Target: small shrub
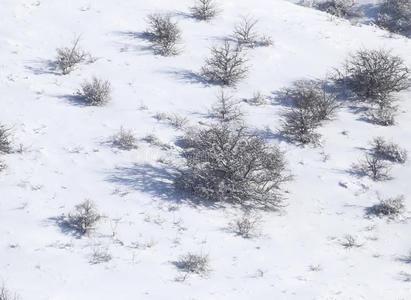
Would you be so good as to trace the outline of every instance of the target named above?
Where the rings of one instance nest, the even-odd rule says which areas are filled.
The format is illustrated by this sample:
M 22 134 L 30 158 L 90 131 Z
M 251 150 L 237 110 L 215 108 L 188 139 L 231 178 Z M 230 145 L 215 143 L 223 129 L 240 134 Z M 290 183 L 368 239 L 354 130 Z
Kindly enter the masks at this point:
M 189 253 L 185 255 L 180 257 L 180 259 L 176 262 L 176 266 L 183 271 L 188 273 L 192 273 L 202 275 L 206 274 L 209 270 L 209 259 L 208 255 L 198 254 Z
M 81 85 L 81 88 L 77 91 L 77 95 L 88 105 L 95 106 L 100 106 L 105 104 L 111 100 L 111 86 L 109 82 L 98 79 L 94 77 L 91 82 L 86 82 Z
M 132 131 L 128 130 L 124 130 L 124 129 L 125 128 L 121 127 L 119 132 L 115 135 L 112 138 L 112 145 L 116 147 L 123 150 L 130 150 L 138 148 L 137 144 L 137 140 Z
M 10 128 L 6 128 L 5 126 L 0 124 L 0 155 L 1 153 L 6 154 L 8 154 L 12 152 L 12 150 L 10 138 Z
M 104 263 L 108 262 L 112 260 L 112 256 L 108 248 L 102 247 L 97 247 L 93 249 L 93 252 L 90 259 L 90 264 L 97 264 Z
M 355 1 L 353 0 L 327 0 L 325 1 L 319 1 L 314 3 L 314 7 L 318 9 L 319 10 L 323 11 L 335 16 L 343 18 L 358 16 L 358 12 L 354 9 L 355 5 Z
M 379 196 L 378 195 L 379 201 L 379 203 L 374 205 L 371 207 L 367 209 L 369 214 L 380 216 L 383 216 L 394 217 L 404 212 L 405 210 L 404 196 L 402 195 L 396 197 L 383 199 Z
M 294 107 L 288 110 L 283 114 L 283 118 L 281 132 L 282 134 L 292 141 L 302 144 L 310 144 L 317 145 L 319 144 L 321 135 L 315 131 L 320 126 L 320 122 L 318 121 L 317 116 L 310 111 L 302 108 Z
M 378 16 L 376 21 L 377 25 L 378 25 L 392 32 L 406 35 L 411 34 L 411 2 L 408 0 L 385 0 L 380 7 Z
M 153 14 L 148 16 L 148 28 L 146 32 L 151 41 L 154 45 L 155 52 L 161 55 L 166 56 L 170 56 L 178 54 L 177 44 L 181 42 L 181 32 L 177 24 L 170 19 L 172 18 L 168 15 Z
M 219 47 L 215 46 L 211 48 L 211 54 L 210 58 L 206 59 L 205 64 L 202 69 L 202 75 L 209 81 L 218 84 L 229 86 L 234 86 L 241 80 L 245 78 L 248 72 L 248 68 L 246 65 L 247 61 L 240 46 L 233 46 L 229 41 L 225 41 L 223 46 Z
M 386 101 L 391 93 L 398 92 L 410 88 L 410 82 L 409 77 L 410 71 L 401 57 L 393 55 L 389 51 L 383 50 L 360 50 L 350 56 L 346 62 L 344 68 L 345 73 L 344 80 L 348 87 L 362 100 L 366 100 L 372 103 L 380 104 L 381 100 Z
M 391 126 L 395 124 L 395 117 L 397 113 L 397 108 L 394 106 L 389 105 L 385 106 L 381 106 L 377 105 L 378 106 L 371 107 L 365 114 L 369 121 L 375 124 L 383 126 Z
M 232 37 L 239 45 L 248 47 L 252 48 L 262 46 L 269 46 L 273 44 L 272 40 L 268 37 L 264 36 L 265 37 L 260 37 L 256 30 L 256 26 L 259 21 L 251 17 L 242 17 L 239 23 L 235 26 L 234 31 Z
M 161 112 L 154 114 L 154 118 L 158 121 L 165 121 L 169 123 L 172 126 L 178 129 L 181 129 L 187 125 L 188 121 L 188 119 L 177 114 L 170 114 Z
M 343 241 L 342 244 L 347 249 L 356 247 L 357 248 L 362 246 L 362 244 L 358 243 L 356 238 L 353 236 L 348 234 L 348 235 L 345 236 Z
M 101 215 L 97 212 L 95 204 L 89 200 L 87 200 L 82 203 L 76 206 L 73 212 L 69 213 L 66 222 L 68 226 L 77 232 L 80 236 L 87 235 L 94 230 L 97 222 L 101 219 Z
M 325 90 L 322 86 L 321 82 L 309 80 L 302 80 L 295 82 L 291 88 L 286 89 L 286 94 L 291 100 L 293 106 L 297 108 L 309 111 L 317 121 L 329 120 L 333 118 L 337 110 L 340 106 L 335 95 L 327 92 Z
M 254 92 L 252 97 L 248 99 L 243 100 L 250 105 L 257 106 L 259 106 L 267 104 L 267 96 L 263 95 L 260 91 L 255 91 L 257 92 Z
M 407 151 L 399 146 L 400 145 L 390 142 L 388 142 L 381 137 L 378 137 L 373 140 L 371 144 L 372 148 L 372 151 L 371 149 L 373 155 L 381 158 L 382 159 L 398 163 L 405 163 L 407 159 L 408 155 Z
M 7 167 L 6 163 L 4 161 L 0 160 L 0 173 L 6 169 Z
M 205 128 L 195 128 L 185 135 L 186 147 L 183 151 L 183 155 L 185 168 L 181 170 L 181 175 L 176 178 L 175 183 L 177 187 L 200 198 L 214 202 L 225 202 L 237 204 L 247 207 L 266 209 L 277 209 L 281 201 L 280 186 L 291 178 L 286 171 L 286 165 L 283 154 L 277 147 L 268 145 L 266 141 L 257 135 L 250 132 L 243 126 L 236 124 L 224 123 L 220 122 L 216 124 L 211 124 Z
M 0 300 L 18 300 L 18 299 L 17 295 L 13 293 L 9 290 L 3 285 L 1 285 L 0 288 Z
M 87 58 L 88 54 L 78 47 L 79 42 L 80 38 L 77 38 L 71 47 L 57 48 L 57 67 L 61 70 L 63 75 L 69 74 L 74 68 L 78 64 L 85 61 Z
M 193 17 L 199 20 L 206 21 L 208 21 L 214 18 L 218 13 L 218 8 L 215 0 L 196 0 L 192 8 L 191 6 L 191 12 Z
M 233 228 L 236 234 L 244 238 L 249 238 L 253 237 L 256 233 L 258 224 L 260 223 L 260 217 L 257 215 L 253 214 L 249 212 L 247 212 L 243 214 L 241 218 L 237 219 L 233 224 Z
M 366 175 L 370 177 L 375 181 L 380 181 L 389 179 L 389 172 L 390 168 L 388 164 L 383 160 L 379 157 L 377 156 L 366 155 L 364 160 L 360 161 L 358 165 L 353 167 L 361 174 Z
M 225 122 L 242 121 L 243 114 L 239 107 L 238 102 L 233 101 L 232 97 L 227 95 L 224 91 L 221 91 L 220 95 L 219 95 L 217 103 L 213 106 L 210 112 L 210 117 L 214 118 L 220 122 Z

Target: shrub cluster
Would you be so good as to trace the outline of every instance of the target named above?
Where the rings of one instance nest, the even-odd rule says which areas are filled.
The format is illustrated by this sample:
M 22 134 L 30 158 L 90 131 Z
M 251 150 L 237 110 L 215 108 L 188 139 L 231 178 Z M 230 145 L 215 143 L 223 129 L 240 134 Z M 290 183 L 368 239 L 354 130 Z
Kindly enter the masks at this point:
M 328 0 L 324 1 L 320 1 L 314 2 L 314 7 L 318 9 L 319 10 L 323 11 L 335 16 L 345 18 L 351 17 L 358 16 L 358 13 L 355 9 L 355 4 L 356 4 L 354 0 Z
M 373 155 L 385 160 L 387 160 L 396 163 L 405 163 L 408 156 L 408 152 L 397 144 L 392 142 L 388 142 L 381 137 L 376 137 L 371 143 L 372 148 L 371 150 Z
M 394 217 L 404 212 L 405 208 L 404 199 L 404 197 L 405 196 L 401 195 L 396 197 L 383 199 L 379 196 L 379 203 L 374 205 L 367 209 L 368 213 L 372 215 L 383 216 Z
M 411 1 L 407 0 L 385 0 L 380 7 L 378 16 L 376 21 L 377 25 L 378 25 L 392 32 L 407 35 L 411 34 Z

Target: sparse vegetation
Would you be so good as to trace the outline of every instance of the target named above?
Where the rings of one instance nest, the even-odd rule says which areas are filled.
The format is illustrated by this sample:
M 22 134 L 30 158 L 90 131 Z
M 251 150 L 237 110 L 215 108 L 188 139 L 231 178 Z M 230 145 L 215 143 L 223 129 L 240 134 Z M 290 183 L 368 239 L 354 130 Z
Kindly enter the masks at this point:
M 111 100 L 111 86 L 108 81 L 104 81 L 95 77 L 94 77 L 91 82 L 84 82 L 81 87 L 77 92 L 77 96 L 81 98 L 87 105 L 94 106 L 101 106 L 105 104 Z
M 383 216 L 394 217 L 399 215 L 405 211 L 405 205 L 404 201 L 405 197 L 402 195 L 396 196 L 398 197 L 387 198 L 383 198 L 382 199 L 380 195 L 378 195 L 379 203 L 372 206 L 367 209 L 368 214 L 379 216 Z
M 373 155 L 378 157 L 382 159 L 397 163 L 405 163 L 407 160 L 408 154 L 407 150 L 403 149 L 399 145 L 392 142 L 389 142 L 385 140 L 381 137 L 376 137 L 371 143 L 372 148 L 371 150 Z
M 254 236 L 257 232 L 257 228 L 260 222 L 261 218 L 257 215 L 255 213 L 249 212 L 245 212 L 240 218 L 236 219 L 232 225 L 233 227 L 234 232 L 238 235 L 244 238 L 250 238 Z
M 235 26 L 234 31 L 232 36 L 235 41 L 241 46 L 249 47 L 251 48 L 265 46 L 269 46 L 273 44 L 272 40 L 268 37 L 264 36 L 260 37 L 256 30 L 256 26 L 259 21 L 249 16 L 243 16 L 237 25 Z
M 364 159 L 360 161 L 359 165 L 354 165 L 354 170 L 360 174 L 360 175 L 364 175 L 369 176 L 372 180 L 377 181 L 381 181 L 386 180 L 390 178 L 389 174 L 390 168 L 388 164 L 382 159 L 380 157 L 366 154 Z
M 126 130 L 122 127 L 121 127 L 119 132 L 111 138 L 112 144 L 114 146 L 120 149 L 125 150 L 130 150 L 138 148 L 137 144 L 137 140 L 132 131 L 130 130 Z
M 218 13 L 218 8 L 215 0 L 195 0 L 195 1 L 194 5 L 190 8 L 193 17 L 199 20 L 206 21 L 208 21 L 214 18 Z
M 173 22 L 170 15 L 153 14 L 148 16 L 148 27 L 146 33 L 149 38 L 154 45 L 154 49 L 156 53 L 164 56 L 168 56 L 177 55 L 179 51 L 176 46 L 181 42 L 181 32 L 176 22 Z
M 17 294 L 13 293 L 3 285 L 0 285 L 0 300 L 18 300 Z
M 77 38 L 73 43 L 72 47 L 57 48 L 57 59 L 56 63 L 58 67 L 62 72 L 63 75 L 67 75 L 73 70 L 76 65 L 85 61 L 89 55 L 89 54 L 81 49 L 79 45 L 80 38 Z
M 411 34 L 411 2 L 408 0 L 385 0 L 380 7 L 378 16 L 376 22 L 380 26 L 392 32 L 407 35 Z
M 97 247 L 95 248 L 94 248 L 90 258 L 90 264 L 97 264 L 104 263 L 108 262 L 112 260 L 112 256 L 108 248 L 104 247 Z
M 94 230 L 97 223 L 101 218 L 101 216 L 98 212 L 94 203 L 89 200 L 85 200 L 84 202 L 76 206 L 72 212 L 68 214 L 65 224 L 77 232 L 80 236 L 87 235 Z
M 335 16 L 343 18 L 347 18 L 357 16 L 359 15 L 358 11 L 355 10 L 355 6 L 356 2 L 353 0 L 328 0 L 324 1 L 315 1 L 313 6 L 319 10 L 323 11 Z
M 176 262 L 176 266 L 180 269 L 185 272 L 190 273 L 201 275 L 205 275 L 209 270 L 209 259 L 208 255 L 200 254 L 187 253 L 186 255 L 181 256 L 179 260 Z
M 240 46 L 235 46 L 226 40 L 222 46 L 213 46 L 211 49 L 211 55 L 205 62 L 205 64 L 202 69 L 202 75 L 210 82 L 227 86 L 234 86 L 241 80 L 245 78 L 248 72 L 247 60 Z
M 10 128 L 8 128 L 5 126 L 1 124 L 0 125 L 0 153 L 7 154 L 11 153 L 12 151 L 10 136 Z

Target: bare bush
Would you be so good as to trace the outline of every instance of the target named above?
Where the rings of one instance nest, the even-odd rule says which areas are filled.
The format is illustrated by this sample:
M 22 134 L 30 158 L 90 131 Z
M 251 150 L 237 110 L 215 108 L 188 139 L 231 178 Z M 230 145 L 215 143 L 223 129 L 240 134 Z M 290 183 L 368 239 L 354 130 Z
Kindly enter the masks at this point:
M 395 143 L 386 141 L 383 137 L 378 137 L 373 139 L 371 143 L 372 148 L 371 150 L 373 155 L 392 162 L 401 163 L 405 163 L 408 156 L 408 152 Z
M 233 46 L 229 41 L 225 41 L 222 47 L 213 46 L 211 49 L 211 55 L 205 62 L 205 64 L 202 69 L 202 75 L 209 81 L 218 84 L 230 86 L 234 86 L 241 80 L 245 78 L 248 72 L 248 67 L 246 66 L 247 60 L 240 46 Z
M 297 143 L 303 144 L 310 144 L 317 145 L 319 144 L 321 135 L 315 131 L 321 125 L 316 116 L 309 110 L 297 107 L 292 107 L 286 111 L 283 115 L 282 127 L 280 131 L 285 136 L 290 140 Z
M 10 136 L 10 128 L 5 127 L 4 125 L 0 124 L 0 153 L 7 154 L 11 153 L 12 151 Z
M 370 177 L 375 181 L 379 181 L 386 180 L 390 178 L 389 175 L 390 168 L 389 166 L 384 160 L 377 156 L 372 156 L 367 154 L 364 159 L 360 161 L 358 165 L 354 165 L 354 170 L 359 173 Z
M 101 219 L 101 215 L 98 212 L 94 203 L 89 200 L 85 200 L 84 202 L 76 206 L 72 212 L 68 214 L 66 220 L 66 224 L 71 228 L 77 232 L 80 236 L 87 235 L 94 230 L 97 222 Z
M 208 255 L 200 254 L 187 253 L 186 255 L 181 256 L 179 260 L 176 262 L 176 266 L 183 271 L 188 273 L 192 273 L 201 275 L 205 275 L 209 270 L 209 259 Z
M 358 248 L 362 246 L 362 244 L 360 244 L 354 236 L 348 234 L 348 235 L 345 236 L 341 244 L 346 248 L 348 249 L 351 248 Z
M 394 217 L 399 215 L 405 211 L 404 195 L 400 195 L 396 197 L 390 198 L 383 198 L 382 199 L 380 195 L 378 195 L 379 203 L 372 206 L 367 209 L 368 213 L 373 215 L 382 216 Z
M 6 163 L 4 161 L 0 160 L 0 173 L 6 169 L 7 167 Z
M 222 90 L 219 95 L 217 103 L 213 106 L 210 112 L 210 117 L 214 118 L 220 122 L 227 122 L 242 121 L 243 114 L 239 107 L 239 103 L 233 100 L 233 97 L 229 96 Z
M 408 0 L 385 0 L 380 7 L 378 17 L 377 15 L 376 24 L 392 32 L 397 33 L 408 35 L 411 34 L 411 2 Z
M 252 97 L 248 99 L 244 99 L 244 103 L 245 102 L 250 105 L 255 106 L 259 106 L 267 104 L 267 96 L 263 94 L 259 91 L 255 91 Z
M 286 89 L 286 94 L 291 100 L 293 106 L 297 108 L 309 111 L 317 121 L 331 120 L 334 117 L 336 112 L 340 106 L 335 95 L 327 92 L 323 86 L 324 83 L 318 81 L 308 80 L 302 80 L 295 82 L 291 88 Z
M 130 150 L 138 148 L 137 144 L 137 140 L 132 131 L 130 130 L 126 130 L 122 127 L 121 127 L 119 132 L 111 138 L 112 144 L 116 147 L 123 150 Z
M 69 74 L 73 70 L 76 65 L 85 61 L 89 55 L 88 53 L 82 50 L 79 46 L 79 42 L 80 38 L 77 38 L 73 43 L 72 47 L 57 48 L 57 61 L 56 63 L 58 67 L 62 72 L 63 75 Z
M 261 220 L 260 216 L 250 212 L 245 212 L 241 217 L 234 221 L 232 225 L 234 230 L 236 234 L 244 238 L 250 238 L 254 236 L 257 232 L 257 228 Z
M 96 106 L 100 106 L 105 104 L 111 100 L 111 86 L 108 81 L 104 81 L 95 77 L 94 77 L 91 82 L 84 82 L 81 87 L 77 92 L 77 96 L 79 96 L 87 105 Z
M 360 15 L 359 14 L 357 10 L 355 10 L 355 6 L 356 2 L 353 0 L 328 0 L 324 1 L 318 1 L 314 2 L 314 7 L 318 9 L 319 10 L 323 11 L 335 16 L 343 18 L 347 18 L 352 17 Z
M 273 44 L 272 40 L 266 36 L 260 36 L 256 30 L 256 26 L 259 21 L 249 16 L 243 16 L 240 21 L 235 27 L 232 37 L 239 45 L 248 47 L 252 48 L 257 47 L 269 46 Z
M 0 288 L 0 300 L 18 300 L 17 294 L 13 293 L 3 285 L 1 285 Z
M 194 4 L 190 9 L 193 17 L 199 20 L 206 21 L 208 21 L 214 18 L 218 13 L 218 8 L 215 0 L 195 0 Z
M 181 31 L 179 28 L 177 23 L 172 21 L 171 16 L 167 15 L 153 14 L 148 16 L 148 28 L 146 32 L 152 43 L 153 43 L 155 52 L 159 54 L 164 56 L 168 56 L 177 55 L 179 51 L 176 46 L 181 42 Z
M 286 165 L 283 154 L 277 147 L 268 145 L 266 141 L 257 135 L 249 132 L 245 126 L 221 123 L 211 124 L 205 128 L 196 128 L 185 135 L 186 145 L 182 155 L 185 160 L 185 168 L 181 170 L 181 175 L 175 181 L 177 187 L 203 199 L 215 202 L 228 202 L 248 207 L 264 209 L 277 209 L 281 202 L 280 186 L 291 178 L 286 171 Z
M 154 114 L 154 118 L 158 121 L 165 121 L 172 126 L 178 129 L 181 129 L 185 127 L 188 123 L 189 122 L 187 118 L 185 117 L 183 117 L 175 113 L 172 114 L 161 112 Z
M 108 262 L 112 260 L 112 256 L 108 248 L 104 247 L 98 247 L 94 248 L 90 258 L 89 264 L 97 264 L 104 263 Z
M 344 81 L 347 85 L 360 99 L 379 104 L 379 102 L 389 100 L 387 96 L 394 92 L 398 92 L 410 88 L 410 70 L 405 64 L 403 59 L 398 56 L 392 55 L 390 51 L 382 50 L 360 50 L 350 56 L 347 60 L 344 67 L 345 76 Z
M 391 126 L 395 124 L 395 117 L 397 113 L 397 107 L 395 106 L 389 105 L 383 106 L 378 105 L 371 107 L 365 114 L 369 121 L 375 124 L 383 126 Z

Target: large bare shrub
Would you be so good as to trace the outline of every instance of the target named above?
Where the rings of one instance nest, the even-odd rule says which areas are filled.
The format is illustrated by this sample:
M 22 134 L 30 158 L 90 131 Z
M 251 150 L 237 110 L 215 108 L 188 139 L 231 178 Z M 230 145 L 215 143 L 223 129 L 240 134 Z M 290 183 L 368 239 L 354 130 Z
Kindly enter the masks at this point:
M 218 84 L 229 86 L 234 86 L 241 80 L 245 78 L 248 72 L 247 60 L 241 48 L 237 45 L 232 45 L 229 41 L 225 41 L 222 46 L 213 46 L 211 49 L 211 56 L 205 61 L 205 65 L 202 68 L 202 75 L 209 81 Z
M 100 106 L 105 104 L 111 100 L 111 86 L 108 81 L 104 81 L 95 77 L 94 77 L 91 82 L 84 82 L 81 87 L 77 92 L 77 96 L 79 96 L 87 105 L 96 106 Z
M 5 127 L 4 125 L 0 124 L 0 154 L 2 153 L 7 154 L 12 152 L 12 150 L 10 138 L 10 128 Z
M 356 2 L 353 0 L 327 0 L 325 1 L 318 1 L 314 2 L 314 7 L 318 9 L 319 10 L 323 11 L 335 16 L 343 18 L 358 16 L 358 11 L 355 10 L 355 6 Z
M 398 163 L 405 163 L 407 159 L 408 155 L 407 150 L 402 148 L 396 143 L 386 141 L 383 137 L 375 137 L 371 143 L 372 148 L 371 150 L 373 155 L 380 157 L 382 159 Z
M 292 106 L 301 109 L 309 111 L 317 121 L 331 120 L 334 117 L 336 112 L 340 106 L 335 95 L 327 92 L 323 86 L 323 83 L 321 82 L 310 80 L 301 80 L 294 83 L 292 87 L 286 89 L 286 95 L 291 101 Z
M 361 100 L 365 100 L 373 103 L 390 100 L 386 97 L 394 92 L 398 92 L 410 88 L 410 71 L 401 57 L 391 54 L 391 52 L 383 49 L 378 50 L 360 50 L 350 56 L 346 61 L 344 68 L 345 75 L 344 78 L 346 84 Z
M 380 7 L 378 16 L 376 22 L 380 26 L 392 32 L 408 35 L 411 34 L 411 0 L 385 0 Z
M 176 180 L 177 187 L 206 200 L 214 202 L 227 202 L 241 205 L 246 207 L 275 209 L 279 206 L 282 199 L 280 189 L 283 183 L 290 179 L 286 169 L 286 163 L 282 152 L 275 146 L 271 146 L 259 136 L 250 132 L 243 126 L 235 124 L 218 122 L 203 128 L 197 128 L 187 133 L 186 138 L 187 144 L 182 154 L 185 161 L 185 168 L 181 170 L 181 175 Z
M 280 131 L 285 136 L 290 140 L 297 143 L 302 144 L 309 144 L 318 145 L 320 140 L 321 135 L 315 131 L 320 126 L 320 122 L 318 121 L 317 116 L 310 111 L 300 107 L 292 107 L 283 113 L 282 127 Z
M 179 28 L 177 23 L 172 21 L 170 15 L 152 14 L 147 17 L 148 27 L 146 31 L 147 34 L 154 46 L 155 52 L 159 54 L 164 56 L 168 56 L 177 55 L 179 51 L 176 46 L 181 42 L 181 31 Z
M 88 53 L 82 50 L 79 46 L 79 42 L 80 38 L 77 38 L 73 43 L 72 47 L 57 48 L 57 61 L 56 63 L 58 67 L 64 75 L 69 74 L 74 68 L 78 64 L 82 62 L 86 61 L 87 57 L 88 57 Z
M 69 213 L 65 221 L 66 225 L 77 232 L 80 236 L 87 235 L 95 229 L 96 224 L 101 218 L 101 216 L 98 212 L 94 203 L 89 200 L 85 200 L 85 201 L 77 205 L 72 212 Z
M 199 20 L 206 21 L 208 21 L 214 18 L 218 13 L 218 8 L 215 0 L 195 0 L 194 4 L 190 9 L 193 17 Z

